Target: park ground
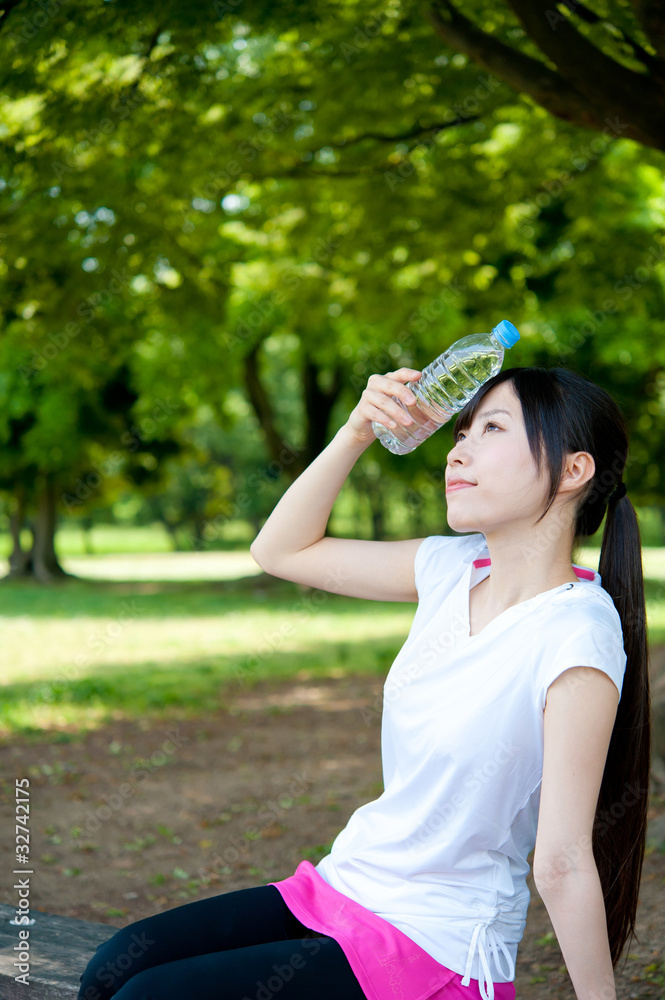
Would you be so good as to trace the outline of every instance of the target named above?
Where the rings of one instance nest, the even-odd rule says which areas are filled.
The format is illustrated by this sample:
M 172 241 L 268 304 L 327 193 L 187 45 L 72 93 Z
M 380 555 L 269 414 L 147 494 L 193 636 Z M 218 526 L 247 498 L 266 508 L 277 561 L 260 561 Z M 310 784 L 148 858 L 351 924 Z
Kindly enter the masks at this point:
M 292 586 L 260 574 L 234 579 L 243 557 L 239 553 L 226 563 L 231 579 L 201 582 L 126 580 L 121 557 L 104 563 L 105 581 L 73 582 L 56 592 L 18 586 L 5 591 L 5 644 L 17 668 L 6 673 L 0 764 L 2 778 L 1 829 L 12 830 L 14 778 L 30 778 L 33 875 L 31 903 L 35 909 L 119 926 L 192 900 L 288 877 L 303 857 L 317 863 L 356 807 L 381 793 L 380 708 L 383 677 L 408 628 L 415 606 L 373 604 L 370 616 L 365 604 Z M 636 935 L 617 974 L 618 998 L 665 998 L 665 787 L 656 781 L 651 798 L 650 839 L 642 880 Z M 517 997 L 550 1000 L 573 996 L 547 912 L 531 882 L 532 899 L 517 966 Z M 12 871 L 12 838 L 6 835 L 0 848 L 4 872 Z M 652 659 L 659 678 L 665 671 L 665 645 L 652 646 Z M 14 903 L 10 879 L 4 879 L 1 902 Z M 79 656 L 79 670 L 68 677 L 65 666 Z M 254 633 L 250 642 L 246 628 L 250 605 Z M 219 608 L 223 608 L 226 628 L 219 630 Z M 72 622 L 79 634 L 71 649 Z

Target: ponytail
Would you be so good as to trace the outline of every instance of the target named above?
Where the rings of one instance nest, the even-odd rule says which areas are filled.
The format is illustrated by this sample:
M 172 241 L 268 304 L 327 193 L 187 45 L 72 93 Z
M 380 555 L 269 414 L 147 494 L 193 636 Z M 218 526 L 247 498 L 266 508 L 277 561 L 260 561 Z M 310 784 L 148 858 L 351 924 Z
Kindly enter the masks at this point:
M 600 790 L 593 832 L 593 849 L 603 891 L 612 963 L 615 968 L 626 942 L 633 936 L 645 847 L 650 769 L 650 704 L 646 613 L 639 527 L 635 510 L 626 495 L 617 499 L 610 497 L 602 540 L 599 569 L 603 588 L 610 594 L 621 619 L 624 649 L 627 659 L 623 684 Z

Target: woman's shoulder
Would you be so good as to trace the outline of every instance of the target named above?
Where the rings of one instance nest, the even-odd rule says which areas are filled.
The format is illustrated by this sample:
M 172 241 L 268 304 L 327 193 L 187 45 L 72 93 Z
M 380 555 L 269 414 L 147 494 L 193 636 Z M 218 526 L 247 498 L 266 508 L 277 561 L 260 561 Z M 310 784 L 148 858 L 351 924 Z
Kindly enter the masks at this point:
M 485 537 L 481 532 L 468 535 L 431 535 L 424 538 L 416 553 L 414 566 L 416 587 L 420 595 L 425 588 L 429 589 L 448 582 L 452 579 L 460 578 L 471 562 L 478 558 L 488 554 Z
M 424 538 L 416 554 L 416 558 L 422 560 L 441 560 L 447 557 L 458 560 L 463 559 L 468 563 L 469 557 L 476 558 L 477 553 L 487 552 L 487 545 L 483 533 L 474 533 L 467 535 L 431 535 Z
M 573 630 L 581 630 L 585 628 L 604 629 L 614 634 L 621 643 L 623 639 L 621 619 L 611 596 L 599 582 L 581 581 L 567 589 L 559 591 L 545 607 L 549 620 L 549 625 L 555 629 L 560 627 L 564 630 L 563 634 L 569 633 Z
M 606 673 L 615 683 L 620 696 L 627 661 L 620 618 L 610 595 L 597 583 L 581 583 L 558 592 L 539 609 L 540 614 L 530 630 L 531 654 L 535 659 L 536 667 L 534 675 L 540 689 L 540 705 L 544 710 L 547 687 L 565 670 L 572 667 L 592 667 Z

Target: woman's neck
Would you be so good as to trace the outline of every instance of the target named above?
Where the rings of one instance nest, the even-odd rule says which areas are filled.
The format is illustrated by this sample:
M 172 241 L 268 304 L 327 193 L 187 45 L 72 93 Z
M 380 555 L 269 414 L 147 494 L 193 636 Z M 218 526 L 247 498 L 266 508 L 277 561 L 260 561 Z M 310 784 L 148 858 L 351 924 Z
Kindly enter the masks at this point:
M 485 584 L 485 598 L 488 606 L 499 610 L 527 600 L 543 592 L 569 582 L 577 582 L 578 578 L 573 569 L 571 555 L 572 545 L 562 539 L 550 540 L 543 537 L 527 540 L 503 539 L 492 536 L 486 537 L 491 563 L 490 577 Z

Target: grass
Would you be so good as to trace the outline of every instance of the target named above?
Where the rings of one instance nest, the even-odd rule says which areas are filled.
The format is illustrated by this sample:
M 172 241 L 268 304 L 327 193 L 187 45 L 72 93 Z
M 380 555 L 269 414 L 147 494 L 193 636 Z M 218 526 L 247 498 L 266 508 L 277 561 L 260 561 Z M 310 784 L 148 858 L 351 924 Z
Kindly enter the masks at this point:
M 167 532 L 163 525 L 156 523 L 151 525 L 136 527 L 128 527 L 110 524 L 94 526 L 88 534 L 88 542 L 95 554 L 116 553 L 147 553 L 172 551 L 172 546 Z M 56 548 L 59 556 L 76 556 L 85 554 L 85 536 L 81 528 L 73 524 L 65 524 L 58 528 L 56 539 Z M 0 557 L 7 557 L 11 549 L 11 540 L 9 534 L 4 533 L 0 535 Z M 31 536 L 26 530 L 22 536 L 22 543 L 29 548 Z
M 0 737 L 8 739 L 15 735 L 42 740 L 72 740 L 88 729 L 122 718 L 136 719 L 167 714 L 197 715 L 224 705 L 232 694 L 264 678 L 340 677 L 352 672 L 385 675 L 409 631 L 416 604 L 364 601 L 297 586 L 259 573 L 232 580 L 175 581 L 74 579 L 55 587 L 42 587 L 27 581 L 4 583 L 0 592 L 3 646 L 2 697 L 0 701 Z M 651 643 L 665 643 L 665 549 L 644 550 Z M 598 551 L 585 550 L 578 562 L 596 568 Z M 237 559 L 240 553 L 229 553 L 229 559 Z
M 139 718 L 171 711 L 196 715 L 224 704 L 229 692 L 267 677 L 335 677 L 350 672 L 385 673 L 406 636 L 417 605 L 364 601 L 311 590 L 261 575 L 227 583 L 195 583 L 71 581 L 57 588 L 42 588 L 30 583 L 4 584 L 1 594 L 3 617 L 3 695 L 0 705 L 0 732 L 4 738 L 13 733 L 58 739 L 118 718 Z

